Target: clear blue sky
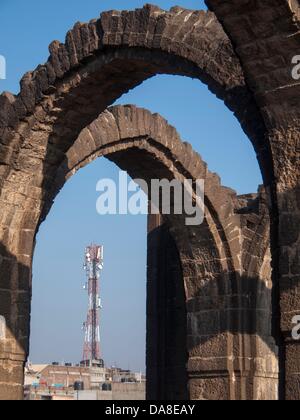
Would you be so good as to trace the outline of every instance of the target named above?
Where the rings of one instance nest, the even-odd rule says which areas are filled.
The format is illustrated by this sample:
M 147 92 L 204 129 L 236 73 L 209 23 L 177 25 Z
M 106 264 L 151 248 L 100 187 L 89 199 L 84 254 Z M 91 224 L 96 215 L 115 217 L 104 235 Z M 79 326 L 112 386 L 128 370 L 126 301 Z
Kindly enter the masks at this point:
M 102 177 L 118 178 L 118 168 L 104 159 L 100 159 L 82 170 L 69 181 L 58 197 L 46 221 L 38 234 L 34 264 L 31 357 L 33 362 L 62 361 L 77 361 L 81 358 L 83 337 L 81 327 L 87 306 L 87 297 L 82 287 L 85 280 L 82 268 L 84 247 L 93 241 L 105 245 L 105 267 L 102 278 L 102 296 L 103 300 L 102 327 L 103 356 L 107 364 L 116 363 L 125 368 L 144 369 L 145 361 L 146 227 L 146 216 L 97 216 L 95 209 L 97 194 L 95 189 L 96 183 Z M 160 113 L 176 126 L 183 139 L 189 141 L 208 163 L 210 168 L 222 176 L 223 184 L 236 189 L 241 193 L 256 191 L 261 178 L 253 149 L 234 117 L 199 81 L 170 76 L 158 76 L 146 82 L 120 99 L 117 103 L 132 103 Z M 129 9 L 142 6 L 145 2 L 140 0 L 106 1 L 53 0 L 49 3 L 33 0 L 1 0 L 0 54 L 5 56 L 7 61 L 7 81 L 0 80 L 0 91 L 7 90 L 18 93 L 20 76 L 47 60 L 49 43 L 54 39 L 63 40 L 67 31 L 77 21 L 86 21 L 99 15 L 101 11 L 113 9 Z M 189 9 L 204 8 L 202 0 L 185 0 L 180 3 Z M 154 3 L 165 9 L 178 5 L 180 1 L 158 1 Z

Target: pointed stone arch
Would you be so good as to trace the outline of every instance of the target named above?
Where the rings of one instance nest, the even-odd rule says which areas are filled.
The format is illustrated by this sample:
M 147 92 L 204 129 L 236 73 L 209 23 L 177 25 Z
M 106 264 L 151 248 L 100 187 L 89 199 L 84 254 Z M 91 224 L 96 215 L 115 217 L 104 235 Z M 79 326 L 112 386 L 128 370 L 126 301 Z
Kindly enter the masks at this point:
M 198 78 L 234 112 L 255 148 L 262 171 L 267 193 L 271 199 L 271 226 L 273 277 L 275 281 L 274 330 L 280 349 L 281 371 L 281 397 L 299 400 L 300 382 L 297 370 L 299 351 L 291 339 L 291 314 L 297 314 L 299 273 L 299 147 L 299 84 L 291 79 L 291 59 L 298 47 L 299 7 L 297 1 L 279 0 L 270 4 L 268 0 L 245 5 L 233 0 L 221 3 L 216 0 L 206 1 L 216 14 L 175 8 L 167 12 L 150 5 L 132 12 L 108 12 L 87 24 L 78 23 L 67 35 L 65 44 L 56 41 L 50 45 L 50 57 L 46 64 L 25 75 L 21 82 L 21 91 L 17 97 L 6 92 L 0 96 L 0 171 L 1 205 L 3 209 L 2 256 L 7 252 L 16 255 L 17 244 L 24 244 L 31 227 L 29 223 L 19 238 L 10 227 L 13 223 L 20 224 L 25 215 L 16 208 L 23 203 L 28 169 L 39 166 L 39 154 L 45 147 L 49 165 L 53 170 L 44 181 L 43 193 L 50 194 L 57 165 L 62 163 L 68 150 L 72 147 L 80 132 L 121 95 L 155 74 L 177 74 Z M 35 212 L 36 198 L 42 191 L 33 183 L 30 195 L 30 212 Z M 14 270 L 7 282 L 24 282 Z M 17 256 L 28 264 L 30 253 Z M 12 185 L 18 185 L 20 190 L 12 192 Z M 10 289 L 5 287 L 3 293 Z

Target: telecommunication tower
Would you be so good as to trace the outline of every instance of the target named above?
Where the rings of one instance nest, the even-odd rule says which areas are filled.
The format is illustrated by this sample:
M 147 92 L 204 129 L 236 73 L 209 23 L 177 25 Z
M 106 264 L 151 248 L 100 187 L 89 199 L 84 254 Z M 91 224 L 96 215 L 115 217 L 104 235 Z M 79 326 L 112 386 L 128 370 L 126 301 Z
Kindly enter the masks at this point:
M 85 253 L 85 257 L 84 268 L 86 272 L 87 280 L 84 289 L 88 291 L 88 308 L 87 319 L 83 326 L 85 334 L 82 365 L 91 366 L 96 363 L 103 365 L 103 360 L 101 359 L 100 336 L 100 309 L 102 309 L 100 295 L 100 273 L 103 268 L 103 246 L 91 245 L 86 248 Z

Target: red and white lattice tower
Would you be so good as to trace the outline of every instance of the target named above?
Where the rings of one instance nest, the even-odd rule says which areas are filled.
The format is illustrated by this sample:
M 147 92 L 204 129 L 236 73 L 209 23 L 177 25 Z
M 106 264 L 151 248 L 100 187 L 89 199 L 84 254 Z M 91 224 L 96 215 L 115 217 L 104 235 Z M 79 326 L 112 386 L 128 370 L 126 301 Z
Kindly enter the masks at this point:
M 87 280 L 85 288 L 88 292 L 89 301 L 87 319 L 84 325 L 85 336 L 83 354 L 83 363 L 86 365 L 92 365 L 92 362 L 101 361 L 100 336 L 100 311 L 101 307 L 100 290 L 100 273 L 103 268 L 103 246 L 92 245 L 87 247 L 85 253 L 85 259 L 84 268 L 86 272 Z

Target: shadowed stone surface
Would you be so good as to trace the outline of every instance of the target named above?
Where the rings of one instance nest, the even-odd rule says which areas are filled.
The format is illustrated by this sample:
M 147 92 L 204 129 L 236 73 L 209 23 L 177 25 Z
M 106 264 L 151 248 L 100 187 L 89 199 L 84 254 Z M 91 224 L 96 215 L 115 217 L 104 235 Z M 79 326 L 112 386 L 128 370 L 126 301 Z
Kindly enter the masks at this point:
M 274 320 L 274 332 L 280 348 L 280 397 L 290 400 L 300 400 L 300 372 L 297 367 L 299 359 L 299 343 L 291 340 L 292 317 L 300 312 L 299 285 L 300 263 L 299 265 L 300 187 L 299 150 L 300 114 L 299 106 L 300 88 L 299 80 L 292 79 L 292 57 L 299 55 L 300 47 L 299 31 L 300 27 L 300 6 L 298 0 L 250 1 L 228 0 L 224 1 L 214 0 L 206 0 L 207 4 L 216 14 L 232 41 L 236 52 L 241 62 L 248 85 L 253 93 L 266 127 L 265 144 L 270 146 L 269 152 L 273 162 L 269 172 L 272 177 L 271 182 L 272 211 L 271 215 L 272 225 L 271 239 L 272 247 L 275 293 L 274 312 L 277 316 Z

